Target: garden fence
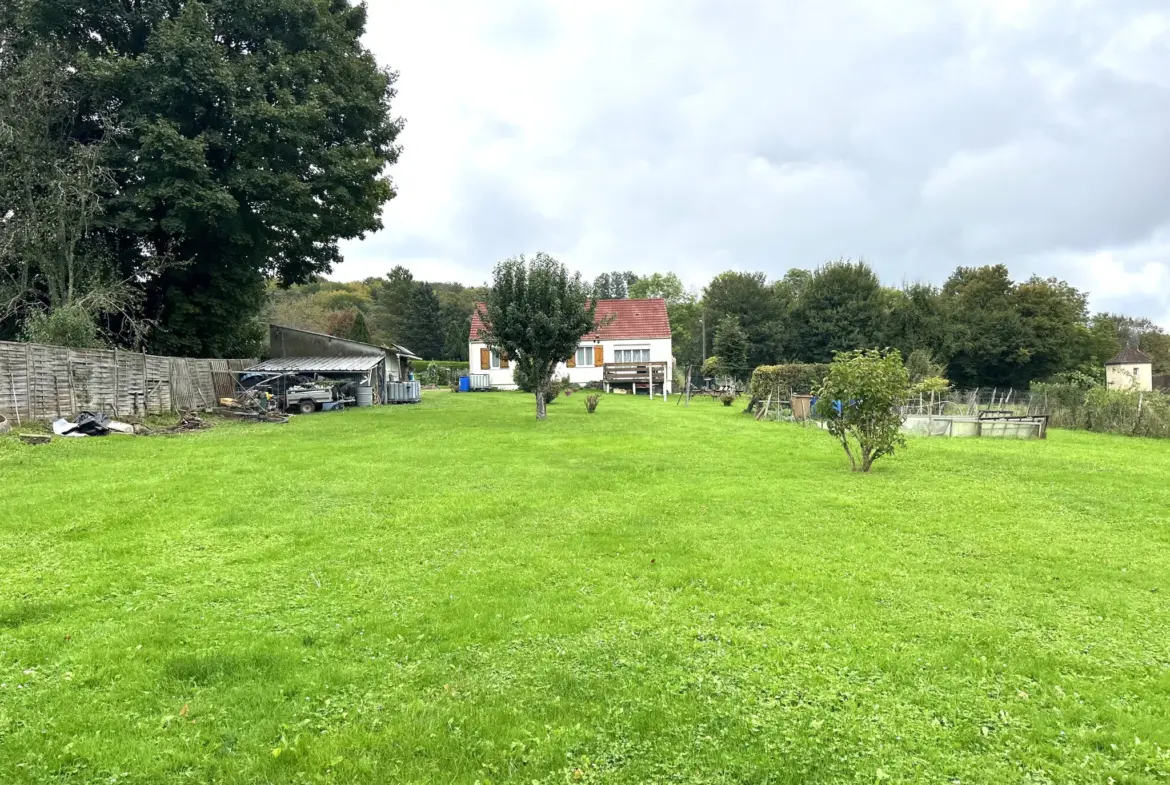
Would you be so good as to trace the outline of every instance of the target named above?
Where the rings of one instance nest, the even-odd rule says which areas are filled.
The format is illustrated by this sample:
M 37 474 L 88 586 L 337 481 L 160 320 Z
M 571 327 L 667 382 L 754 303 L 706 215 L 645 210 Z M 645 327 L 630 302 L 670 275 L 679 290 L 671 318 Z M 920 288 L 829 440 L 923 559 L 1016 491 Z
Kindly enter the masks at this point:
M 234 395 L 234 379 L 231 373 L 256 364 L 256 359 L 195 359 L 152 355 L 117 349 L 74 349 L 30 343 L 0 342 L 0 413 L 14 423 L 74 415 L 80 411 L 101 411 L 121 417 L 131 417 L 213 407 L 221 397 Z
M 1078 429 L 1120 434 L 1164 438 L 1170 438 L 1170 395 L 1158 391 L 1114 390 L 1101 387 L 1085 388 L 1074 385 L 1037 383 L 1029 390 L 1002 389 L 956 390 L 917 394 L 903 402 L 900 411 L 904 415 L 978 416 L 980 412 L 993 411 L 1018 416 L 1047 415 L 1050 427 Z

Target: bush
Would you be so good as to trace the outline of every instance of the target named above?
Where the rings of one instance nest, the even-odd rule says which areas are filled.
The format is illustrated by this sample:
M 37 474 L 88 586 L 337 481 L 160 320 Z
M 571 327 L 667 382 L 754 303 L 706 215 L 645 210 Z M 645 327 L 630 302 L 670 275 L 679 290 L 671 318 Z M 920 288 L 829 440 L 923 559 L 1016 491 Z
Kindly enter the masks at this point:
M 702 365 L 701 371 L 703 378 L 712 378 L 723 373 L 723 362 L 719 357 L 713 355 L 705 360 Z
M 420 383 L 426 386 L 442 386 L 454 383 L 457 384 L 459 376 L 469 374 L 469 363 L 458 361 L 415 361 L 412 365 L 415 377 Z
M 921 348 L 912 350 L 907 358 L 905 364 L 912 382 L 918 384 L 930 378 L 943 378 L 947 370 L 943 364 L 936 362 L 931 352 Z
M 752 374 L 748 392 L 751 398 L 762 401 L 779 392 L 780 401 L 787 401 L 792 394 L 803 395 L 812 394 L 822 383 L 829 369 L 828 364 L 784 364 L 786 365 L 758 366 Z
M 83 307 L 76 305 L 59 307 L 51 311 L 35 310 L 26 320 L 24 326 L 25 339 L 30 342 L 80 349 L 101 348 L 105 345 L 93 316 Z
M 724 392 L 720 397 L 720 399 L 725 406 L 731 406 L 735 401 L 737 397 L 735 393 L 729 392 Z
M 925 377 L 911 387 L 910 392 L 914 395 L 924 395 L 939 394 L 945 392 L 950 389 L 951 385 L 949 380 L 941 376 Z
M 600 399 L 600 396 L 596 394 L 589 394 L 585 400 L 585 406 L 588 413 L 593 414 L 596 409 Z
M 837 353 L 817 394 L 816 413 L 825 420 L 827 430 L 840 441 L 854 471 L 868 472 L 876 459 L 893 453 L 896 447 L 905 445 L 905 440 L 901 432 L 902 418 L 896 407 L 905 400 L 909 387 L 909 375 L 897 350 L 884 351 L 872 349 Z
M 1067 383 L 1038 383 L 1033 385 L 1030 393 L 1029 412 L 1048 414 L 1050 426 L 1156 438 L 1170 438 L 1170 396 L 1159 392 L 1107 389 L 1083 374 L 1067 375 Z
M 550 382 L 546 397 L 546 403 L 551 403 L 563 392 L 571 388 L 571 384 L 567 376 L 559 379 L 554 376 Z

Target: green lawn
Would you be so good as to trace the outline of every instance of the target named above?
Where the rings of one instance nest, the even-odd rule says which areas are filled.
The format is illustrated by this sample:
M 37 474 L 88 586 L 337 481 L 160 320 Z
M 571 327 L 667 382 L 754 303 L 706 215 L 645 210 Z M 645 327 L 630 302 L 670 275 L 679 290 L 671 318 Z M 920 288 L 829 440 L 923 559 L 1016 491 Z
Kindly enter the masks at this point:
M 1020 782 L 1167 783 L 1170 774 L 1170 443 L 1056 431 L 1044 442 L 920 439 L 866 476 L 852 475 L 829 435 L 794 425 L 755 422 L 735 409 L 699 400 L 689 407 L 611 395 L 588 417 L 580 395 L 554 402 L 547 423 L 534 422 L 532 398 L 519 394 L 454 395 L 439 391 L 418 405 L 302 417 L 285 426 L 227 426 L 185 437 L 62 441 L 40 449 L 0 442 L 0 782 L 186 783 L 415 782 L 617 783 Z

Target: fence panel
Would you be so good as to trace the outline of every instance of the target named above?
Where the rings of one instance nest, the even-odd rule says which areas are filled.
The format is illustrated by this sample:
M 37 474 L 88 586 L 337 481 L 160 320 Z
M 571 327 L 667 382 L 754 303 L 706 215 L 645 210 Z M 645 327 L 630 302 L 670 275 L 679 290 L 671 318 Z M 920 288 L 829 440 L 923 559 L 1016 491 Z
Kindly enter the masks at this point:
M 73 415 L 83 410 L 100 411 L 122 417 L 140 417 L 147 413 L 167 413 L 214 406 L 218 398 L 232 395 L 234 385 L 230 370 L 241 370 L 257 363 L 255 359 L 198 359 L 163 357 L 122 350 L 84 350 L 25 343 L 0 342 L 0 414 L 17 423 Z

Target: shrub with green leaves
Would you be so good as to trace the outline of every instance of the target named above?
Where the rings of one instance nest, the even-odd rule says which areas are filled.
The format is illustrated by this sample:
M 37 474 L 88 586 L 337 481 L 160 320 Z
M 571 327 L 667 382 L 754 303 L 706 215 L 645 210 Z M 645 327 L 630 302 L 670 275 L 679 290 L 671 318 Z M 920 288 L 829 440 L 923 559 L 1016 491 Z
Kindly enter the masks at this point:
M 589 394 L 585 400 L 585 406 L 588 413 L 593 414 L 597 408 L 600 398 L 600 396 L 596 394 Z
M 946 378 L 939 376 L 925 377 L 912 386 L 910 392 L 914 395 L 923 395 L 940 394 L 947 391 L 951 388 L 951 382 Z
M 761 401 L 778 392 L 781 400 L 786 400 L 793 394 L 810 394 L 816 391 L 822 383 L 829 369 L 828 364 L 788 364 L 757 367 L 752 375 L 748 392 L 751 397 Z
M 27 319 L 24 326 L 25 338 L 29 342 L 81 349 L 100 348 L 105 345 L 96 322 L 92 314 L 81 305 L 69 305 L 56 308 L 50 311 L 40 310 L 33 311 Z
M 904 446 L 905 440 L 901 432 L 902 418 L 896 407 L 908 396 L 909 376 L 899 351 L 868 349 L 837 353 L 817 394 L 816 414 L 825 421 L 829 432 L 840 441 L 854 471 L 868 472 L 877 459 L 893 453 L 896 447 Z

